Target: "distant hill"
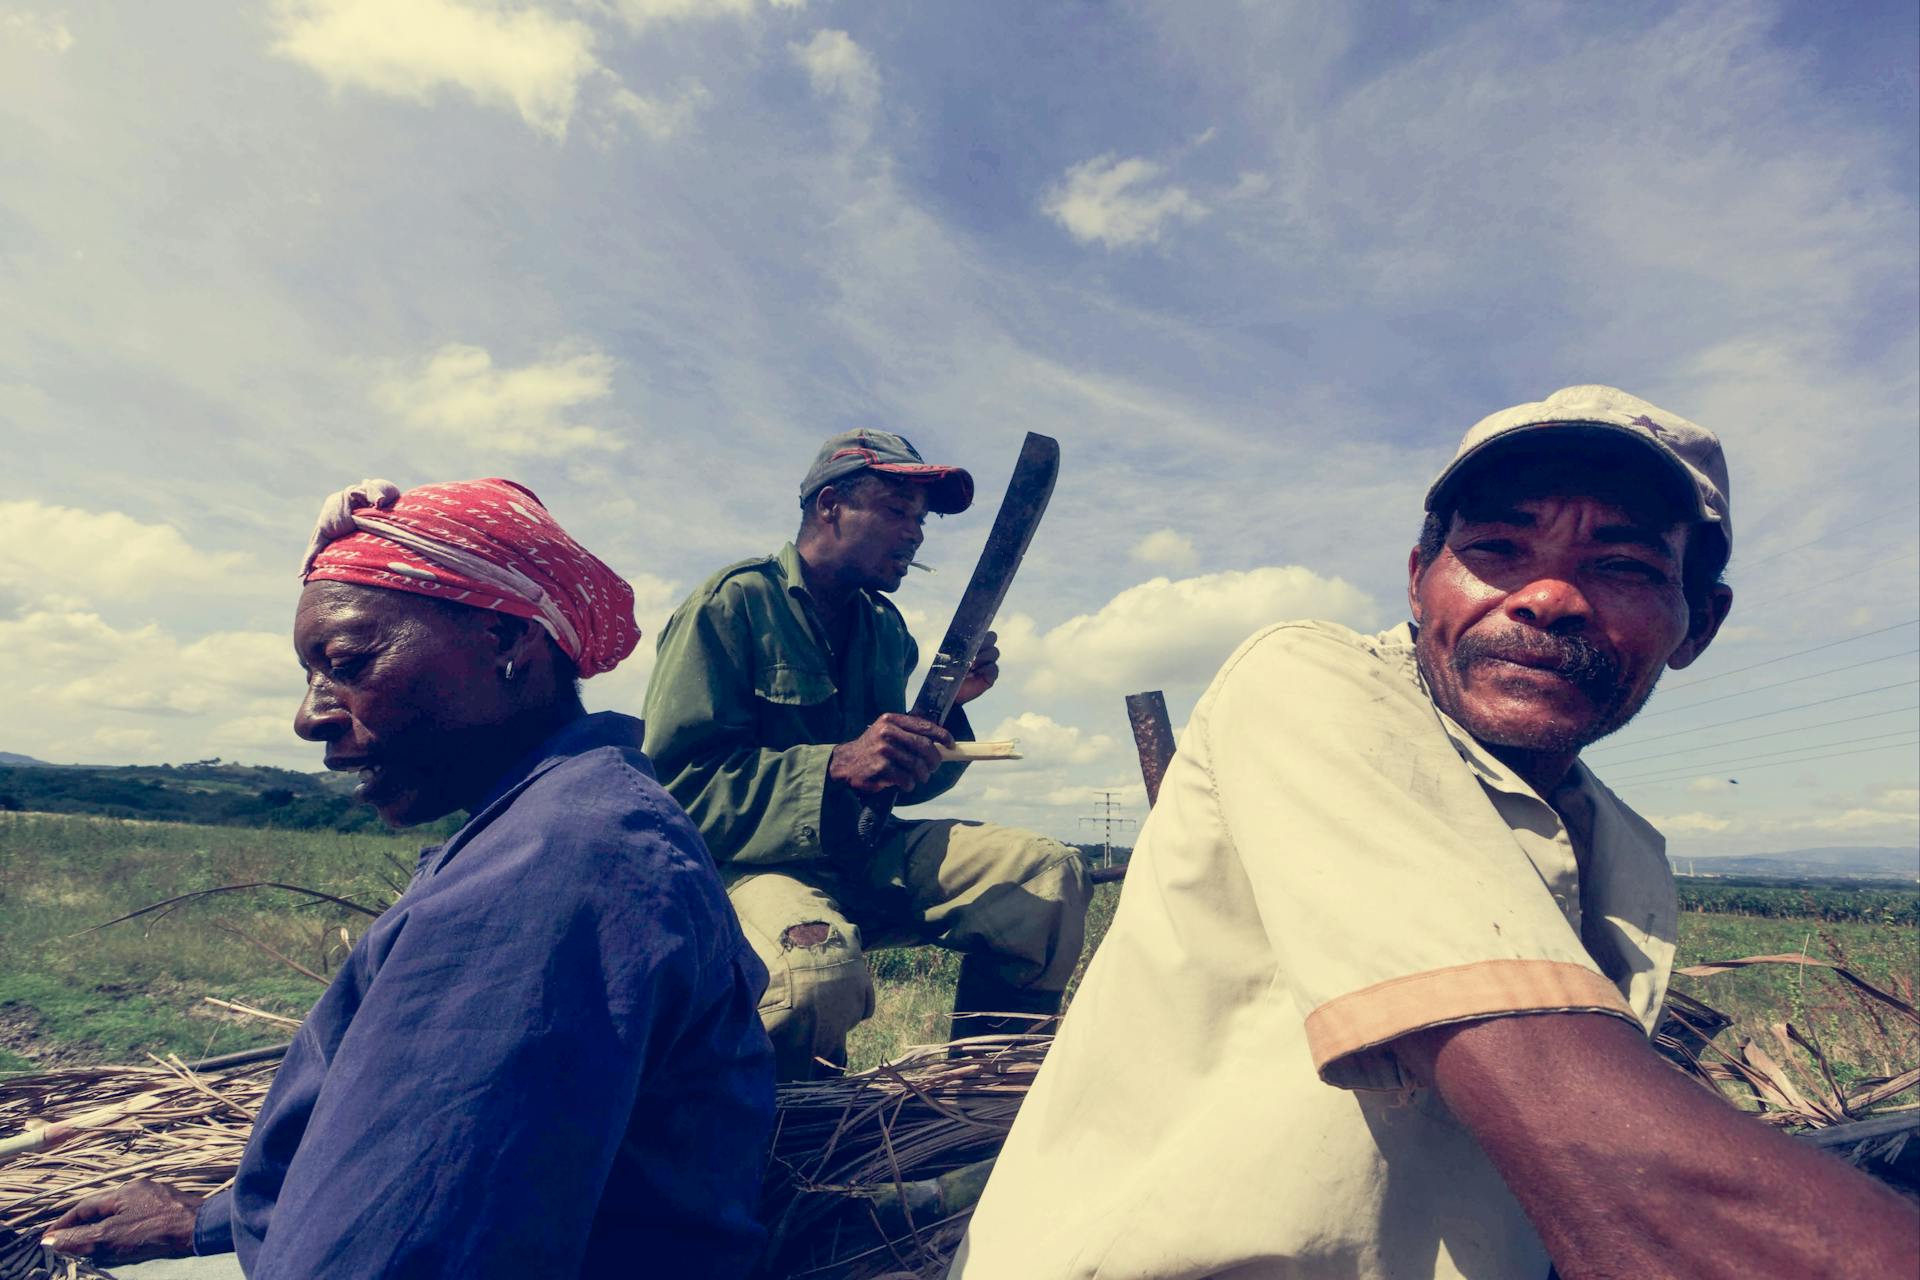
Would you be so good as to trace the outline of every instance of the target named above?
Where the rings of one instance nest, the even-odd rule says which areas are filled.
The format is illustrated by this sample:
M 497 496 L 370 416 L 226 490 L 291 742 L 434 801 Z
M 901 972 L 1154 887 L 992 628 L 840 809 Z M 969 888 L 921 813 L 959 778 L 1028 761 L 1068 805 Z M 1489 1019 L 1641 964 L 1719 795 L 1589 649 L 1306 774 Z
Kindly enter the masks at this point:
M 1789 878 L 1846 878 L 1913 881 L 1920 876 L 1920 848 L 1850 846 L 1803 849 L 1764 854 L 1708 857 L 1675 857 L 1670 859 L 1679 873 L 1704 876 L 1747 876 Z
M 215 759 L 179 765 L 105 767 L 0 764 L 0 810 L 21 810 L 214 825 L 355 831 L 383 829 L 374 810 L 351 799 L 354 777 L 343 774 L 307 774 L 270 767 L 233 764 Z M 443 820 L 422 831 L 452 830 L 458 821 Z
M 58 767 L 32 757 L 17 753 L 0 751 L 0 766 Z

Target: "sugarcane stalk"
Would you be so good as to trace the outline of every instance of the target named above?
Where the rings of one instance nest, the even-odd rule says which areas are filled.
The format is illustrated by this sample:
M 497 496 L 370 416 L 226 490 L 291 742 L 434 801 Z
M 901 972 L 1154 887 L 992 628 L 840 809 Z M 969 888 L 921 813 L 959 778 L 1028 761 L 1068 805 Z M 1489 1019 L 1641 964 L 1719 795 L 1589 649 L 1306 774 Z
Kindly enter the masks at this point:
M 149 1108 L 161 1100 L 162 1094 L 148 1093 L 39 1127 L 0 1141 L 0 1165 L 23 1155 L 56 1147 L 87 1130 L 102 1127 Z

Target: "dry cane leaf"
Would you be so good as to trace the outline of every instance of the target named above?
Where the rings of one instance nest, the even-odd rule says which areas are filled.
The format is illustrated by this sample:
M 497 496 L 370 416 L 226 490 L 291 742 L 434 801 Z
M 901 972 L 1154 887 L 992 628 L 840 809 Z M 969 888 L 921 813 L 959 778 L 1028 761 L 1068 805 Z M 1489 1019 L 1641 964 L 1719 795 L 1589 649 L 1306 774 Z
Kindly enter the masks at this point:
M 1862 1082 L 1848 1099 L 1849 1110 L 1864 1109 L 1920 1085 L 1920 1068 L 1915 1068 L 1889 1080 Z
M 1825 960 L 1792 953 L 1786 954 L 1755 956 L 1708 962 L 1676 969 L 1675 974 L 1693 977 L 1708 977 L 1740 968 L 1763 964 L 1786 964 L 1830 970 L 1843 980 L 1920 1026 L 1920 1013 L 1912 1005 L 1872 984 L 1845 966 Z
M 1798 1046 L 1812 1058 L 1827 1089 L 1827 1095 L 1814 1101 L 1817 1105 L 1836 1122 L 1850 1118 L 1843 1092 L 1832 1072 L 1828 1057 L 1819 1046 L 1790 1023 L 1775 1023 L 1772 1028 L 1774 1035 L 1786 1046 Z
M 1750 1070 L 1763 1095 L 1763 1101 L 1769 1102 L 1776 1109 L 1792 1113 L 1799 1117 L 1816 1114 L 1815 1110 L 1800 1093 L 1780 1066 L 1756 1041 L 1748 1040 L 1741 1048 L 1741 1059 Z

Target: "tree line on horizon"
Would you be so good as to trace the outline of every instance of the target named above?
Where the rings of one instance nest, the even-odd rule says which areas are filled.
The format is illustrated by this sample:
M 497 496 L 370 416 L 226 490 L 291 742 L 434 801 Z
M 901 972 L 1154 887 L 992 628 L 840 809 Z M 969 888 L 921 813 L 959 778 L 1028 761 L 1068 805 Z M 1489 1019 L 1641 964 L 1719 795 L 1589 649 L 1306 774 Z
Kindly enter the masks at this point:
M 29 811 L 209 825 L 372 833 L 383 828 L 372 809 L 356 803 L 346 791 L 316 776 L 264 766 L 234 765 L 215 759 L 180 765 L 134 766 L 0 766 L 0 811 Z

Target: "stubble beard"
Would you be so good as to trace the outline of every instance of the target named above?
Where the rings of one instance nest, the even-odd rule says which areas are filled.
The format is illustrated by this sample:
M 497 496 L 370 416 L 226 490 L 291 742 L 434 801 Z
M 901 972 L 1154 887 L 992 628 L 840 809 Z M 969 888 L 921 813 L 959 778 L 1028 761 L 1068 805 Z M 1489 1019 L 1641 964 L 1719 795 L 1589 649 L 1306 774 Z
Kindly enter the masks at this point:
M 1517 751 L 1572 755 L 1625 726 L 1652 695 L 1652 684 L 1637 699 L 1616 662 L 1585 638 L 1519 630 L 1496 639 L 1473 634 L 1462 636 L 1444 663 L 1438 661 L 1421 636 L 1415 647 L 1420 671 L 1439 708 L 1485 745 Z M 1535 724 L 1514 724 L 1476 714 L 1467 692 L 1472 683 L 1487 678 L 1484 667 L 1501 656 L 1524 656 L 1571 681 L 1592 708 L 1591 714 L 1572 725 L 1551 717 Z

